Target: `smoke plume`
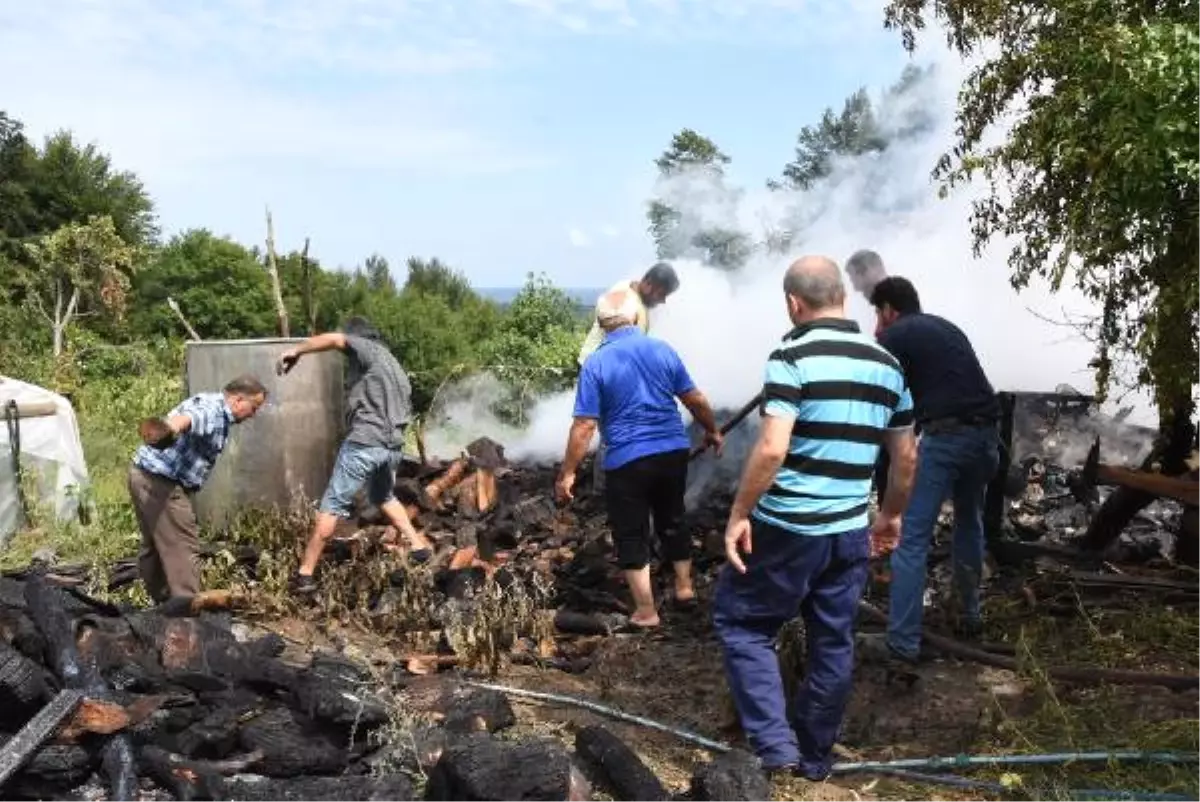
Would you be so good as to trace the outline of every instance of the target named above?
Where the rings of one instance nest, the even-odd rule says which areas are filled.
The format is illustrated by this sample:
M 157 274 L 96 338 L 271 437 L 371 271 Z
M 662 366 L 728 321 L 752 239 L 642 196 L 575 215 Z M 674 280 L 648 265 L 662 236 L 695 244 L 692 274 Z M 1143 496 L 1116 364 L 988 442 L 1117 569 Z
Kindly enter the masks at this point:
M 651 196 L 677 209 L 684 227 L 745 231 L 753 250 L 747 264 L 732 272 L 685 259 L 674 262 L 682 284 L 666 304 L 652 311 L 652 333 L 675 346 L 699 386 L 718 409 L 737 410 L 760 389 L 767 354 L 790 327 L 782 292 L 782 275 L 792 259 L 804 253 L 824 254 L 842 265 L 852 252 L 866 247 L 881 253 L 889 274 L 907 277 L 917 286 L 924 310 L 950 319 L 967 332 L 996 390 L 1053 392 L 1065 385 L 1087 394 L 1094 390 L 1088 363 L 1094 350 L 1072 327 L 1053 322 L 1090 314 L 1093 306 L 1072 289 L 1050 294 L 1048 286 L 1035 284 L 1019 294 L 1010 286 L 1006 259 L 1010 243 L 997 239 L 977 258 L 973 257 L 970 224 L 971 204 L 987 187 L 963 186 L 941 200 L 930 174 L 939 157 L 952 147 L 955 99 L 964 68 L 955 64 L 929 71 L 902 92 L 876 98 L 877 119 L 892 143 L 883 151 L 835 161 L 831 175 L 804 191 L 735 188 L 706 170 L 684 172 L 656 185 Z M 535 409 L 530 427 L 517 439 L 509 439 L 511 453 L 530 459 L 560 459 L 570 423 L 571 397 L 567 395 L 547 399 Z M 847 313 L 869 332 L 874 330 L 874 310 L 848 287 Z M 1136 404 L 1130 422 L 1153 423 L 1148 402 L 1141 397 L 1123 402 Z M 926 125 L 914 129 L 914 115 L 920 113 Z M 786 249 L 777 246 L 784 234 L 791 234 Z

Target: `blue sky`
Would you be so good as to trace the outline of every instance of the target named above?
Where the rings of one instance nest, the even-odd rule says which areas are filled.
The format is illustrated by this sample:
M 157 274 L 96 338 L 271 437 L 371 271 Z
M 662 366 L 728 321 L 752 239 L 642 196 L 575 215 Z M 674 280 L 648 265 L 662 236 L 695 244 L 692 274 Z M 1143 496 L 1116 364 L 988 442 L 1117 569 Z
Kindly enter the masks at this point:
M 119 167 L 137 171 L 156 200 L 165 232 L 203 226 L 248 243 L 262 242 L 264 203 L 272 207 L 281 248 L 299 247 L 306 235 L 323 264 L 353 266 L 375 250 L 399 267 L 408 255 L 438 256 L 463 270 L 479 287 L 517 284 L 532 269 L 570 286 L 601 286 L 643 266 L 653 257 L 643 213 L 655 177 L 652 162 L 680 127 L 699 129 L 733 157 L 733 178 L 757 186 L 789 160 L 796 132 L 862 84 L 876 89 L 893 81 L 907 60 L 896 34 L 882 29 L 882 3 L 871 0 L 463 0 L 41 0 L 0 4 L 0 74 L 8 76 L 2 104 L 37 137 L 63 127 L 111 152 Z

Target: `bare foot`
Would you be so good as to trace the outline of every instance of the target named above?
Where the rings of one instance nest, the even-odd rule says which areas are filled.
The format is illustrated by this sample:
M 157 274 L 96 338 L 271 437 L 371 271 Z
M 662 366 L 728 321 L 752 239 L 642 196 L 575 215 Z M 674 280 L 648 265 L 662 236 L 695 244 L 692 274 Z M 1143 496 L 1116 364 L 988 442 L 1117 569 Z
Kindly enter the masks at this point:
M 649 616 L 640 616 L 636 613 L 630 616 L 629 623 L 634 626 L 647 629 L 659 626 L 661 622 L 657 614 Z
M 410 546 L 413 551 L 432 551 L 435 545 L 421 532 L 414 530 L 412 534 L 408 538 Z

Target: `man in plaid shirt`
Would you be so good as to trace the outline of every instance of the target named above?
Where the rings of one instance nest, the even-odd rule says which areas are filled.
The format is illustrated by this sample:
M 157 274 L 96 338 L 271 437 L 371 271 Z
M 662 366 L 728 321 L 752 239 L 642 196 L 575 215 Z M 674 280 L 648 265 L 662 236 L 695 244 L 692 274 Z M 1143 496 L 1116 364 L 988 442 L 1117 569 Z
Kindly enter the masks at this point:
M 266 400 L 267 390 L 256 377 L 245 375 L 230 381 L 221 392 L 198 393 L 179 404 L 163 420 L 143 422 L 142 435 L 146 442 L 135 453 L 129 473 L 128 484 L 142 535 L 142 544 L 138 559 L 139 573 L 152 599 L 160 603 L 172 597 L 192 597 L 200 591 L 200 580 L 198 560 L 199 542 L 192 497 L 202 486 L 226 444 L 231 426 L 253 417 Z

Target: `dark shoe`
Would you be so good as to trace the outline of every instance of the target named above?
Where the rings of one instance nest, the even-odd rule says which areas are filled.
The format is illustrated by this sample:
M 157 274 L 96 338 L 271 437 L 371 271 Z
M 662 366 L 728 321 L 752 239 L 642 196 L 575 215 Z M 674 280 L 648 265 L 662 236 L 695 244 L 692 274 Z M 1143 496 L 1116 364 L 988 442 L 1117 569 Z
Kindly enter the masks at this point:
M 433 555 L 433 550 L 428 548 L 412 550 L 409 554 L 409 561 L 415 565 L 423 565 L 431 559 Z
M 880 633 L 860 634 L 856 640 L 856 648 L 864 662 L 879 665 L 884 668 L 887 683 L 897 680 L 910 687 L 919 679 L 918 659 L 910 658 L 898 652 L 888 643 L 886 634 Z
M 965 619 L 958 622 L 954 629 L 955 635 L 958 639 L 967 642 L 977 642 L 982 640 L 984 629 L 983 622 L 978 619 Z
M 318 584 L 313 576 L 295 573 L 289 581 L 289 591 L 292 595 L 309 598 L 316 594 L 318 590 Z
M 770 781 L 780 777 L 796 777 L 811 782 L 824 782 L 831 774 L 830 769 L 819 772 L 804 769 L 798 764 L 788 764 L 781 766 L 764 766 L 763 769 Z

